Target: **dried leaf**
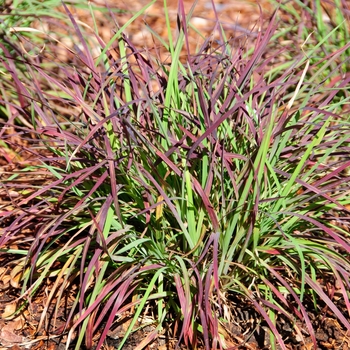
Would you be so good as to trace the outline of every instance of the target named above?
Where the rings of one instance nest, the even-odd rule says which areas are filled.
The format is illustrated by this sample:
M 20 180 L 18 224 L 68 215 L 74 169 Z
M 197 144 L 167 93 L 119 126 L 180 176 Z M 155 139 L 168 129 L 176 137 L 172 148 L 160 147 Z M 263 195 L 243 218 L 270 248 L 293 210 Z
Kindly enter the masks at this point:
M 24 270 L 23 269 L 23 263 L 19 263 L 13 268 L 10 274 L 11 278 L 10 282 L 11 286 L 15 288 L 19 288 L 20 286 L 20 284 L 19 283 L 22 278 Z
M 3 342 L 12 343 L 19 343 L 23 342 L 23 337 L 18 335 L 13 332 L 13 327 L 12 329 L 11 324 L 4 326 L 1 331 L 0 336 Z
M 18 288 L 20 287 L 20 283 L 19 283 L 22 277 L 22 274 L 19 274 L 17 275 L 13 278 L 11 278 L 10 283 L 13 288 Z
M 25 320 L 23 316 L 21 315 L 11 321 L 11 327 L 15 330 L 19 330 L 23 329 L 23 328 L 25 324 Z
M 7 304 L 3 313 L 2 316 L 3 319 L 9 320 L 14 318 L 14 314 L 17 308 L 16 305 L 16 303 L 9 303 L 11 304 Z
M 2 281 L 4 285 L 9 284 L 10 280 L 11 280 L 11 276 L 8 274 L 5 275 L 1 277 L 1 281 Z

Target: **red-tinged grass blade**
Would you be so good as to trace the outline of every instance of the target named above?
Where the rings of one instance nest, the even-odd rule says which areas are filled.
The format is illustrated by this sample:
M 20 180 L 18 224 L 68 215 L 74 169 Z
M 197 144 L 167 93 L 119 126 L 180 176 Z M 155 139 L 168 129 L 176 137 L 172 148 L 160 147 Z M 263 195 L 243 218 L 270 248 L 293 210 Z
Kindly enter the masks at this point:
M 253 56 L 250 59 L 246 67 L 240 73 L 240 77 L 237 82 L 237 87 L 238 91 L 242 91 L 245 85 L 253 72 L 255 66 L 265 51 L 266 47 L 275 31 L 277 27 L 274 23 L 278 12 L 276 9 L 275 11 L 263 36 L 261 38 L 261 31 L 259 32 L 259 36 L 256 42 Z M 222 107 L 225 108 L 225 106 Z
M 62 4 L 73 25 L 75 32 L 78 36 L 80 40 L 81 45 L 84 47 L 84 53 L 80 51 L 79 50 L 80 58 L 83 62 L 84 62 L 87 67 L 89 67 L 91 72 L 95 74 L 94 66 L 94 62 L 93 58 L 82 33 L 73 16 L 64 2 L 62 2 Z
M 127 309 L 125 302 L 128 298 L 135 290 L 137 287 L 137 283 L 139 280 L 133 281 L 135 280 L 128 279 L 127 281 L 123 282 L 119 288 L 109 297 L 108 301 L 105 305 L 102 310 L 99 314 L 98 319 L 94 323 L 93 331 L 96 332 L 99 328 L 106 315 L 108 316 L 106 326 L 106 334 L 100 335 L 106 337 L 108 331 L 111 327 L 115 318 L 116 318 L 122 306 Z
M 222 123 L 236 112 L 239 108 L 243 106 L 243 102 L 238 100 L 234 107 L 227 112 L 222 115 L 221 117 L 214 121 L 208 129 L 199 137 L 197 139 L 193 144 L 187 155 L 187 159 L 188 161 L 196 149 L 201 143 L 201 142 L 214 132 Z
M 262 278 L 263 281 L 271 290 L 282 302 L 287 308 L 292 308 L 293 313 L 301 320 L 303 320 L 303 317 L 299 310 L 289 302 L 287 300 L 284 296 L 270 281 L 265 278 Z M 289 315 L 285 313 L 288 317 L 290 317 Z M 279 310 L 277 311 L 284 312 L 280 310 Z
M 345 250 L 349 253 L 350 253 L 350 246 L 347 242 L 347 241 L 343 239 L 341 235 L 337 234 L 335 231 L 318 221 L 308 216 L 303 215 L 295 212 L 291 212 L 285 211 L 284 214 L 298 217 L 299 218 L 306 222 L 309 222 L 313 224 L 321 230 L 321 232 L 325 232 L 326 233 L 333 238 L 335 242 L 336 242 Z
M 267 323 L 274 336 L 277 340 L 279 345 L 283 350 L 287 350 L 288 349 L 285 344 L 282 338 L 275 325 L 270 318 L 263 307 L 256 301 L 252 295 L 250 298 L 251 301 L 254 305 L 256 309 L 262 316 Z M 246 295 L 247 295 L 251 294 L 246 288 Z M 245 289 L 244 286 L 243 289 Z
M 194 246 L 194 243 L 188 232 L 175 207 L 172 203 L 171 200 L 166 194 L 162 188 L 149 172 L 144 169 L 139 168 L 139 171 L 146 176 L 157 189 L 176 219 L 177 222 L 183 231 L 183 232 L 187 239 L 189 245 L 192 250 Z
M 301 302 L 299 298 L 291 287 L 283 277 L 276 271 L 272 268 L 268 266 L 265 267 L 270 271 L 272 275 L 276 277 L 280 283 L 284 286 L 293 297 L 294 300 L 298 305 L 302 314 L 303 314 L 304 320 L 309 331 L 309 333 L 313 342 L 314 346 L 317 347 L 317 343 L 315 333 L 311 322 L 306 310 L 304 306 Z M 308 276 L 305 273 L 305 275 L 306 280 Z
M 17 91 L 17 97 L 19 102 L 22 109 L 25 110 L 26 107 L 28 107 L 28 103 L 25 97 L 29 97 L 30 95 L 27 90 L 19 79 L 16 73 L 16 68 L 12 56 L 4 45 L 0 42 L 0 47 L 3 51 L 6 54 L 4 55 L 7 60 L 3 58 L 1 59 L 2 65 L 3 63 L 7 71 L 12 77 L 15 83 L 15 87 Z M 42 113 L 42 117 L 46 118 L 45 117 L 45 114 Z
M 194 314 L 194 302 L 190 288 L 190 277 L 184 261 L 178 256 L 176 256 L 182 271 L 183 279 L 181 279 L 177 273 L 174 277 L 175 285 L 177 290 L 182 311 L 183 319 L 183 324 L 179 340 L 184 339 L 186 345 L 188 346 L 194 342 L 195 342 L 194 335 L 193 325 L 192 325 Z
M 106 165 L 106 162 L 102 161 L 94 166 L 85 168 L 81 171 L 78 171 L 74 173 L 77 178 L 68 186 L 65 189 L 60 195 L 58 198 L 58 201 L 60 204 L 67 193 L 69 191 L 80 184 L 86 180 L 89 180 L 90 176 L 96 173 L 96 171 L 102 168 Z M 91 194 L 93 194 L 103 183 L 107 176 L 107 172 L 104 172 L 90 191 L 90 193 L 79 201 L 76 206 L 77 207 L 81 201 L 83 201 L 89 198 L 91 198 Z M 79 174 L 82 173 L 81 175 Z
M 91 305 L 86 308 L 86 310 L 81 310 L 80 316 L 75 322 L 69 333 L 70 338 L 79 324 L 85 321 L 87 317 L 100 308 L 102 300 L 106 298 L 114 289 L 116 291 L 112 295 L 112 300 L 116 300 L 116 304 L 119 309 L 123 303 L 125 308 L 124 302 L 129 295 L 134 291 L 135 285 L 131 288 L 128 287 L 135 281 L 137 276 L 141 273 L 140 266 L 136 265 L 129 268 L 125 266 L 121 269 L 109 277 L 110 281 L 106 283 L 99 293 L 96 298 Z M 109 322 L 112 322 L 116 314 L 111 313 L 109 317 Z M 103 313 L 107 314 L 108 310 L 105 306 Z M 119 295 L 123 300 L 117 300 Z M 102 318 L 99 318 L 97 322 L 101 322 Z M 129 307 L 133 306 L 130 303 Z M 92 336 L 90 333 L 90 340 Z M 157 268 L 154 265 L 153 268 Z M 108 335 L 106 333 L 104 336 Z
M 64 277 L 66 282 L 69 277 L 69 273 L 68 269 L 74 266 L 80 254 L 79 250 L 72 254 L 61 269 L 58 275 L 54 285 L 51 288 L 49 296 L 48 296 L 46 301 L 44 307 L 37 329 L 41 329 L 42 325 L 46 318 L 49 307 L 51 304 L 53 299 L 56 295 L 59 286 L 62 282 L 62 278 Z M 62 290 L 61 293 L 59 294 L 62 294 Z
M 306 276 L 306 281 L 316 292 L 333 312 L 341 322 L 342 322 L 346 329 L 350 329 L 350 324 L 349 320 L 345 318 L 341 311 L 339 309 L 330 299 L 322 289 L 322 287 L 308 276 Z
M 209 327 L 210 333 L 212 337 L 212 346 L 215 350 L 220 342 L 220 339 L 218 331 L 218 325 L 216 313 L 212 309 L 212 305 L 210 301 L 212 297 L 213 283 L 214 282 L 212 277 L 213 271 L 213 265 L 209 266 L 209 267 L 204 280 L 204 290 L 203 307 L 206 313 L 207 323 Z M 220 346 L 221 348 L 221 343 Z
M 150 282 L 141 298 L 140 302 L 133 318 L 125 335 L 123 339 L 119 345 L 118 350 L 122 348 L 125 342 L 130 334 L 140 315 L 144 307 L 145 306 L 152 291 L 155 287 L 156 282 L 158 279 L 160 274 L 165 273 L 163 272 L 167 269 L 165 267 L 159 268 L 158 268 L 156 272 L 154 274 Z
M 200 324 L 202 328 L 204 344 L 205 345 L 205 349 L 210 349 L 210 341 L 209 337 L 210 331 L 208 327 L 207 318 L 207 310 L 205 309 L 204 298 L 204 291 L 203 282 L 197 267 L 196 266 L 192 266 L 194 272 L 196 277 L 196 283 L 198 290 L 197 295 L 197 299 L 196 297 L 199 312 Z
M 336 269 L 333 269 L 333 272 L 336 277 L 336 282 L 340 287 L 341 292 L 344 299 L 347 310 L 349 316 L 350 318 L 350 302 L 349 297 L 347 291 L 349 289 L 349 285 L 350 283 L 347 283 L 347 286 L 344 286 L 344 285 L 343 281 L 338 272 Z M 346 281 L 350 281 L 350 273 L 345 274 L 346 278 L 343 279 Z M 337 265 L 338 270 L 340 270 L 338 266 Z
M 321 196 L 328 201 L 335 204 L 335 206 L 341 210 L 343 210 L 347 211 L 347 208 L 340 203 L 325 192 L 325 189 L 328 189 L 323 187 L 315 186 L 315 183 L 311 184 L 308 183 L 302 180 L 297 178 L 295 181 L 297 183 L 308 189 L 310 191 L 316 194 Z M 276 173 L 284 175 L 286 178 L 290 178 L 290 174 L 287 173 L 280 170 L 276 169 Z M 318 181 L 318 186 L 323 184 L 327 181 L 323 178 Z
M 119 311 L 122 304 L 124 304 L 128 297 L 136 289 L 137 285 L 136 283 L 134 287 L 130 287 L 130 283 L 134 281 L 129 279 L 120 289 L 120 293 L 115 296 L 110 297 L 108 303 L 99 318 L 99 322 L 95 322 L 94 326 L 95 330 L 100 324 L 101 320 L 101 316 L 109 313 L 106 325 L 101 335 L 98 343 L 97 348 L 101 347 L 103 343 L 107 336 L 108 332 L 112 325 Z M 112 302 L 115 300 L 114 306 L 111 309 Z
M 141 350 L 145 348 L 159 336 L 159 331 L 160 331 L 159 327 L 154 330 L 148 333 L 146 337 L 135 347 L 135 350 Z

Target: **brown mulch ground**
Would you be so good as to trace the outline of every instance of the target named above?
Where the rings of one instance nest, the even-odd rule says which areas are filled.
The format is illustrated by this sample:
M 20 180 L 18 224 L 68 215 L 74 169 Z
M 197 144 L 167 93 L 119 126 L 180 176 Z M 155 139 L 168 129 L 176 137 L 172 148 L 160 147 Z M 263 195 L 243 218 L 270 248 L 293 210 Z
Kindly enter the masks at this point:
M 52 350 L 57 349 L 61 350 L 65 349 L 66 336 L 61 337 L 53 335 L 49 335 L 44 331 L 54 327 L 58 328 L 64 324 L 66 310 L 72 302 L 70 295 L 75 290 L 67 291 L 67 298 L 58 309 L 56 325 L 51 324 L 50 316 L 44 319 L 42 329 L 37 330 L 50 285 L 42 290 L 26 311 L 15 317 L 10 316 L 15 309 L 20 290 L 14 269 L 16 262 L 5 261 L 0 256 L 0 350 L 7 349 L 19 350 L 30 349 L 34 350 L 45 349 Z M 258 33 L 260 10 L 267 19 L 272 15 L 273 7 L 266 1 L 260 2 L 261 8 L 253 1 L 216 1 L 218 16 L 226 31 L 233 36 L 251 37 Z M 249 306 L 236 301 L 232 301 L 235 312 L 235 319 L 227 328 L 226 332 L 231 345 L 238 349 L 245 349 L 266 350 L 270 348 L 265 325 L 259 323 L 258 317 Z M 322 314 L 314 315 L 310 306 L 310 317 L 313 321 L 320 350 L 333 349 L 346 350 L 350 348 L 350 330 L 346 332 L 331 315 L 326 308 Z M 162 8 L 164 2 L 160 0 L 147 10 L 147 14 L 127 28 L 126 33 L 135 44 L 152 47 L 154 43 L 152 37 L 145 28 L 143 21 L 147 22 L 151 28 L 165 38 L 167 34 Z M 9 172 L 19 169 L 33 161 L 30 152 L 20 151 L 22 146 L 27 147 L 27 143 L 14 136 L 12 141 L 14 150 L 0 149 L 0 171 L 4 177 Z M 218 31 L 212 33 L 215 26 L 215 15 L 211 8 L 211 1 L 199 0 L 190 23 L 206 35 L 213 35 L 213 39 L 219 40 Z M 282 335 L 290 349 L 303 350 L 312 350 L 313 346 L 310 340 L 306 335 L 307 342 L 303 344 L 289 324 L 281 321 L 280 326 Z M 114 0 L 112 5 L 126 11 L 114 15 L 118 25 L 122 26 L 130 17 L 130 11 L 137 11 L 149 2 L 146 0 L 138 0 L 126 1 Z M 128 318 L 126 314 L 124 319 L 110 332 L 103 348 L 111 350 L 117 348 L 128 326 Z M 177 339 L 164 335 L 157 338 L 147 349 L 173 350 L 177 343 Z M 152 331 L 152 326 L 147 326 L 133 334 L 122 349 L 132 350 L 139 344 L 148 332 Z M 97 18 L 101 35 L 105 42 L 109 41 L 115 30 L 113 23 L 107 21 L 101 16 Z M 3 191 L 0 187 L 0 210 L 11 210 L 13 201 L 19 194 Z M 175 29 L 177 10 L 177 1 L 169 0 L 169 13 Z M 86 12 L 76 11 L 76 15 L 82 21 L 92 26 L 92 20 Z M 193 31 L 190 36 L 190 44 L 193 49 L 199 45 L 201 38 Z M 22 176 L 18 181 L 48 181 L 44 174 L 40 174 L 32 180 Z M 192 5 L 194 0 L 185 0 L 186 12 Z M 48 315 L 52 315 L 53 310 L 49 310 Z M 14 130 L 8 132 L 15 135 Z
M 46 349 L 51 350 L 65 350 L 67 336 L 58 336 L 53 333 L 49 334 L 43 329 L 56 329 L 64 325 L 65 313 L 73 301 L 69 294 L 75 291 L 67 291 L 67 298 L 58 309 L 54 325 L 52 320 L 55 304 L 53 303 L 43 323 L 43 327 L 38 331 L 38 327 L 49 287 L 49 283 L 39 294 L 29 308 L 16 317 L 8 316 L 15 311 L 18 295 L 18 289 L 0 282 L 0 350 L 8 349 L 19 350 L 29 349 L 34 350 Z M 266 350 L 271 349 L 267 330 L 267 325 L 263 323 L 257 314 L 251 307 L 238 300 L 232 304 L 235 316 L 231 323 L 221 333 L 226 335 L 226 340 L 231 349 L 250 350 Z M 323 313 L 316 315 L 310 307 L 309 316 L 313 323 L 318 343 L 317 350 L 325 350 L 330 349 L 345 350 L 350 349 L 350 332 L 345 330 L 325 308 Z M 281 319 L 277 324 L 289 350 L 315 350 L 311 340 L 304 331 L 305 327 L 300 323 L 296 325 L 304 337 L 305 343 L 301 340 L 301 336 L 296 333 L 291 324 Z M 102 349 L 109 350 L 117 349 L 130 323 L 131 318 L 126 315 L 110 331 Z M 134 350 L 154 327 L 152 324 L 135 331 L 129 338 L 123 347 L 124 350 Z M 177 339 L 169 336 L 170 332 L 159 336 L 154 342 L 148 345 L 146 349 L 172 350 L 176 348 Z M 5 281 L 11 278 L 5 271 L 1 270 L 1 281 Z M 136 328 L 150 320 L 140 321 Z M 178 349 L 188 349 L 183 344 Z M 99 338 L 98 332 L 95 338 L 96 344 Z M 74 342 L 70 348 L 74 349 Z M 204 349 L 200 345 L 197 349 Z

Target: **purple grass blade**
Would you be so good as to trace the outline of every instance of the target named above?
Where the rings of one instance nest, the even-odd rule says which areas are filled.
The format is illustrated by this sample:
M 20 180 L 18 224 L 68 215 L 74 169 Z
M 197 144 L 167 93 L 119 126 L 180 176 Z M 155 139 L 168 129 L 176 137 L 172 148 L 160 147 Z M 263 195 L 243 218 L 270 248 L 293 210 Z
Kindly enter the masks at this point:
M 350 329 L 350 324 L 349 320 L 346 319 L 342 313 L 334 304 L 324 292 L 319 284 L 315 282 L 308 276 L 306 276 L 306 281 L 322 299 L 326 304 L 334 313 L 341 322 L 342 322 L 346 329 Z
M 313 224 L 324 232 L 325 232 L 329 235 L 344 249 L 349 253 L 350 253 L 350 245 L 345 241 L 331 229 L 325 225 L 318 221 L 308 216 L 303 215 L 296 212 L 293 212 L 285 211 L 284 214 L 292 216 L 296 216 L 305 221 Z
M 306 310 L 304 306 L 294 291 L 286 281 L 286 280 L 282 278 L 280 274 L 274 269 L 266 264 L 266 267 L 279 281 L 288 291 L 293 297 L 295 301 L 299 306 L 300 309 L 302 313 L 311 338 L 315 347 L 316 349 L 317 347 L 317 342 L 313 327 L 309 317 Z M 309 277 L 305 273 L 305 278 Z
M 95 73 L 94 66 L 94 62 L 89 49 L 82 33 L 73 16 L 64 2 L 62 2 L 62 4 L 73 25 L 75 32 L 79 38 L 80 39 L 80 43 L 83 45 L 85 53 L 80 52 L 79 58 L 89 67 L 92 73 Z

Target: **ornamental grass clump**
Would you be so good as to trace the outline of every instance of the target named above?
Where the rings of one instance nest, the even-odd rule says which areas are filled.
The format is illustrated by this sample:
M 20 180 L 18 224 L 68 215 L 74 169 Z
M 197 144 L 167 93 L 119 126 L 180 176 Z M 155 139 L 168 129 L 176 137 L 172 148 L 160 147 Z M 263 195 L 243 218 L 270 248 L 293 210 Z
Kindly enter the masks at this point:
M 318 347 L 314 327 L 315 315 L 330 312 L 345 329 L 350 329 L 349 194 L 349 80 L 348 41 L 336 47 L 335 38 L 345 34 L 344 23 L 330 23 L 325 31 L 312 32 L 314 24 L 290 27 L 278 21 L 279 11 L 293 11 L 287 8 L 277 9 L 267 24 L 261 23 L 256 37 L 226 39 L 225 31 L 219 30 L 219 40 L 204 39 L 194 53 L 188 46 L 191 12 L 185 14 L 183 0 L 179 4 L 176 38 L 172 33 L 167 5 L 164 11 L 169 34 L 167 43 L 154 32 L 155 48 L 140 48 L 123 33 L 128 25 L 147 10 L 154 0 L 136 14 L 105 43 L 98 34 L 98 29 L 83 27 L 64 3 L 64 10 L 71 23 L 71 35 L 75 42 L 66 62 L 55 61 L 55 42 L 47 36 L 45 49 L 34 57 L 28 55 L 14 39 L 10 46 L 1 42 L 1 72 L 9 78 L 1 86 L 2 124 L 13 127 L 26 142 L 22 149 L 30 154 L 31 163 L 1 179 L 4 190 L 18 193 L 9 206 L 1 209 L 1 254 L 9 259 L 13 287 L 22 288 L 18 312 L 31 305 L 46 285 L 50 285 L 37 330 L 45 326 L 50 335 L 66 334 L 66 348 L 101 348 L 114 324 L 128 313 L 132 320 L 118 346 L 120 350 L 136 327 L 153 326 L 136 349 L 141 349 L 165 332 L 190 348 L 226 349 L 241 345 L 243 340 L 233 335 L 232 326 L 239 317 L 240 304 L 254 311 L 254 333 L 269 329 L 271 348 L 288 349 L 282 324 L 289 323 L 290 336 Z M 294 46 L 284 46 L 279 42 L 294 29 Z M 4 128 L 1 132 L 2 143 L 9 149 L 12 143 Z M 20 180 L 24 175 L 37 181 L 24 186 Z M 65 323 L 57 325 L 63 307 Z M 97 44 L 100 52 L 97 57 L 92 55 Z M 300 11 L 312 15 L 304 5 Z M 164 52 L 170 57 L 163 62 Z

